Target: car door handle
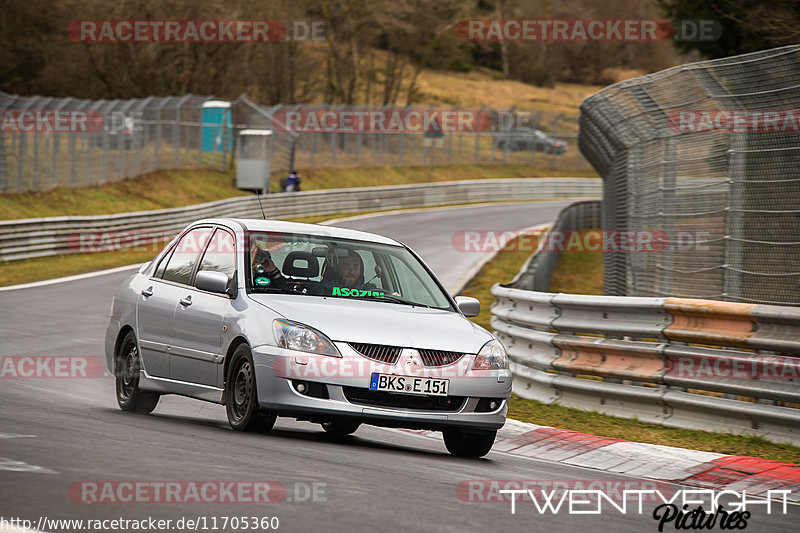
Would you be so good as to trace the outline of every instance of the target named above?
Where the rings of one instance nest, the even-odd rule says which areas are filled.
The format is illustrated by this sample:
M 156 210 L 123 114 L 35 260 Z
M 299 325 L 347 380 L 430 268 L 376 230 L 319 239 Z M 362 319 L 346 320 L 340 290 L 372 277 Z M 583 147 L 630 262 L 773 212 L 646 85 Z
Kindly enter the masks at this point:
M 179 301 L 181 305 L 185 306 L 189 306 L 192 304 L 192 300 L 191 295 L 190 295 Z
M 148 297 L 152 296 L 153 292 L 153 287 L 151 286 L 147 288 L 142 290 L 141 293 L 143 296 Z

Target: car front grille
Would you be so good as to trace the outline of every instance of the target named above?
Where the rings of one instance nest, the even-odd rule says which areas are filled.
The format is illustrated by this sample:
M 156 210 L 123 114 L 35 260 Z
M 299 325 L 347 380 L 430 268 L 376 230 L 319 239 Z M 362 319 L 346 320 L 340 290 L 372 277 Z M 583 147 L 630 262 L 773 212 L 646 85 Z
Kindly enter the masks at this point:
M 449 365 L 455 363 L 464 356 L 464 353 L 456 352 L 452 352 L 437 350 L 419 349 L 418 352 L 420 353 L 423 363 L 427 367 L 440 367 Z
M 359 343 L 349 343 L 352 348 L 363 356 L 385 364 L 395 364 L 399 358 L 402 351 L 400 347 L 382 345 Z
M 456 411 L 462 407 L 467 397 L 455 396 L 423 396 L 403 394 L 398 394 L 361 388 L 343 386 L 345 398 L 351 403 L 363 405 L 406 409 L 440 411 Z
M 363 356 L 376 361 L 387 364 L 396 364 L 402 352 L 402 347 L 384 345 L 360 343 L 348 343 L 353 349 Z M 453 352 L 438 350 L 422 349 L 418 349 L 420 356 L 425 367 L 440 367 L 450 365 L 462 358 L 466 354 L 459 352 Z

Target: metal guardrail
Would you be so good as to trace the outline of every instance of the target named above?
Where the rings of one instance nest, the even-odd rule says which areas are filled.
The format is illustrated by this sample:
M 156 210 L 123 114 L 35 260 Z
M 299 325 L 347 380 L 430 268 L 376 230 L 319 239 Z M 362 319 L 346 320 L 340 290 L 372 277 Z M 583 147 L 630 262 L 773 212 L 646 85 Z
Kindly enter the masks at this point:
M 760 435 L 774 442 L 800 443 L 800 308 L 674 298 L 654 298 L 558 294 L 524 290 L 495 284 L 491 292 L 498 300 L 492 308 L 492 326 L 508 351 L 514 377 L 514 392 L 523 397 L 650 422 L 665 426 Z
M 263 196 L 262 201 L 268 218 L 282 218 L 352 212 L 481 202 L 592 197 L 600 197 L 602 186 L 599 179 L 585 178 L 521 178 L 515 179 L 469 180 L 425 184 L 339 189 L 277 194 Z M 261 211 L 256 196 L 242 196 L 214 202 L 180 208 L 97 216 L 73 216 L 5 221 L 0 221 L 0 261 L 6 261 L 73 253 L 82 251 L 81 237 L 94 237 L 108 235 L 109 246 L 114 247 L 113 239 L 121 234 L 131 243 L 134 235 L 174 234 L 191 222 L 203 217 L 250 217 L 261 218 Z

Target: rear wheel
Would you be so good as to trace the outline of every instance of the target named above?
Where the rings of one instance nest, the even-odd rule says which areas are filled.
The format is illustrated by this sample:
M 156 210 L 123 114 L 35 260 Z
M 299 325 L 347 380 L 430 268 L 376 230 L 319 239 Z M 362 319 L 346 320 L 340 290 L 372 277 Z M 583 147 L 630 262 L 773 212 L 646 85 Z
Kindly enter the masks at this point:
M 276 415 L 273 411 L 263 410 L 258 404 L 258 399 L 254 365 L 250 351 L 246 344 L 240 344 L 233 353 L 227 374 L 225 389 L 225 403 L 228 420 L 233 430 L 255 432 L 267 432 L 271 430 L 276 420 Z
M 124 411 L 146 414 L 154 410 L 159 400 L 159 394 L 151 391 L 143 391 L 139 389 L 139 382 L 140 368 L 138 348 L 134 334 L 130 332 L 124 337 L 117 354 L 115 369 L 116 381 L 116 396 L 119 407 Z
M 496 431 L 484 431 L 464 429 L 448 429 L 443 432 L 443 440 L 448 451 L 455 456 L 476 458 L 485 456 L 491 449 L 496 436 Z
M 353 421 L 337 419 L 327 422 L 321 424 L 323 429 L 327 432 L 336 435 L 349 435 L 355 432 L 360 427 L 361 423 L 357 421 Z

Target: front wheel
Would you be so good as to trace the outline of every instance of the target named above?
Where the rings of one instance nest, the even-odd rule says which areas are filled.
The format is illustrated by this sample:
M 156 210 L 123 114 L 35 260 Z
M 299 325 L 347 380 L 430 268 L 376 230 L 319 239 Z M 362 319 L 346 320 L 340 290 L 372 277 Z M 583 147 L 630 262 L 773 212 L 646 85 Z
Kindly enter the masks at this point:
M 247 344 L 240 344 L 233 353 L 228 369 L 225 387 L 225 403 L 228 420 L 232 428 L 237 431 L 260 432 L 267 432 L 271 430 L 276 420 L 276 414 L 272 411 L 262 410 L 258 404 L 258 398 L 255 371 L 251 354 Z
M 443 432 L 443 440 L 448 451 L 455 456 L 477 458 L 485 456 L 491 449 L 496 436 L 496 431 L 483 431 L 463 429 L 448 429 Z
M 116 396 L 119 407 L 124 411 L 147 414 L 154 410 L 159 400 L 159 394 L 151 391 L 143 391 L 139 389 L 140 366 L 138 348 L 134 334 L 130 331 L 125 337 L 120 345 L 117 355 L 115 371 L 116 381 Z

